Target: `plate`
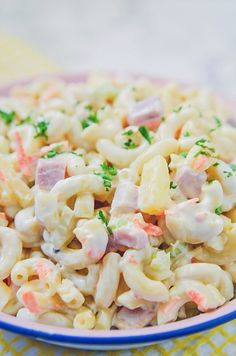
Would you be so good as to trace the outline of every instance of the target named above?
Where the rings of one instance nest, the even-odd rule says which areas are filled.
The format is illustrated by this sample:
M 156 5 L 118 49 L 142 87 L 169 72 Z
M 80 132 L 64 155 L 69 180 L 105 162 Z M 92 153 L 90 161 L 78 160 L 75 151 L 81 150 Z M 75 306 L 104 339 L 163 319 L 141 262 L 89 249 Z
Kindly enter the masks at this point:
M 183 320 L 170 323 L 163 325 L 143 328 L 141 329 L 117 330 L 109 330 L 105 331 L 97 330 L 90 331 L 84 330 L 64 328 L 31 322 L 0 312 L 0 328 L 15 333 L 34 338 L 41 341 L 66 347 L 91 350 L 112 350 L 125 349 L 150 345 L 165 340 L 185 336 L 213 328 L 236 318 L 236 300 L 233 300 L 216 310 Z M 80 82 L 86 79 L 86 74 L 64 74 L 60 75 L 47 76 L 46 78 L 60 78 L 69 83 L 75 82 Z M 13 86 L 30 82 L 32 80 L 27 80 L 15 82 L 10 85 L 0 88 L 0 95 L 7 95 Z M 157 83 L 162 83 L 166 81 L 155 78 L 148 78 Z

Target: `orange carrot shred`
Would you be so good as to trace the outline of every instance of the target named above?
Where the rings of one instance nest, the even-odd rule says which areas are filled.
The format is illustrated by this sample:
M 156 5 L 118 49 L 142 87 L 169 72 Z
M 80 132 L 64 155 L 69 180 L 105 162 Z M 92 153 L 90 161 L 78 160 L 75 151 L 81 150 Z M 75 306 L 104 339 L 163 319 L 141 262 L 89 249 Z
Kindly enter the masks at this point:
M 23 302 L 27 309 L 28 307 L 29 311 L 36 314 L 41 312 L 41 311 L 36 300 L 34 293 L 31 291 L 27 291 L 29 292 L 24 292 L 22 296 Z

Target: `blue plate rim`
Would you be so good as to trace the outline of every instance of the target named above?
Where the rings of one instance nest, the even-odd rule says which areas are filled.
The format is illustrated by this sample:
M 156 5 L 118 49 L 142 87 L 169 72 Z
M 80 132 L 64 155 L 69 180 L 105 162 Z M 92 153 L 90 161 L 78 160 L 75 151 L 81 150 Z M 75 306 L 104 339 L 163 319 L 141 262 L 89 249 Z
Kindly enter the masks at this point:
M 119 344 L 120 346 L 129 344 L 146 343 L 162 341 L 173 338 L 182 337 L 204 331 L 221 325 L 232 320 L 236 319 L 236 309 L 234 311 L 211 320 L 200 323 L 196 325 L 189 326 L 178 329 L 165 332 L 158 333 L 154 333 L 142 335 L 112 336 L 111 334 L 108 336 L 93 336 L 91 331 L 91 335 L 87 336 L 71 335 L 71 336 L 55 333 L 51 333 L 44 331 L 39 330 L 35 330 L 19 326 L 0 320 L 0 328 L 15 333 L 46 341 L 48 340 L 56 342 L 68 343 L 72 344 L 95 345 L 115 345 Z M 128 335 L 129 330 L 127 330 Z

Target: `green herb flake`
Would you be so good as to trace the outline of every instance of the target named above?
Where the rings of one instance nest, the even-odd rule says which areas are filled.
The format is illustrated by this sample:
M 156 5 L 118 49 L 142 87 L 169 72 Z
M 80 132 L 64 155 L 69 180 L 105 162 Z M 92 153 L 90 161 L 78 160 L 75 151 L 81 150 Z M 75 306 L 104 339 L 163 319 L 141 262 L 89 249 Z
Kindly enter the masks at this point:
M 210 156 L 212 155 L 208 152 L 203 150 L 200 150 L 193 156 L 196 157 L 200 155 Z
M 101 220 L 106 227 L 109 234 L 112 234 L 112 229 L 108 226 L 108 222 L 102 210 L 99 210 L 97 214 L 97 218 Z
M 173 110 L 173 112 L 178 113 L 182 110 L 182 106 L 179 107 Z
M 117 175 L 117 169 L 111 164 L 112 165 L 108 165 L 105 161 L 104 163 L 100 165 L 104 172 L 105 172 L 113 176 Z
M 216 167 L 220 164 L 217 162 L 214 164 L 212 165 L 215 167 Z
M 229 171 L 223 171 L 224 175 L 225 173 L 227 178 L 228 178 L 232 176 L 233 176 L 233 172 Z
M 186 158 L 188 153 L 186 152 L 181 152 L 180 155 L 181 156 L 184 158 Z
M 91 113 L 87 118 L 81 121 L 82 130 L 83 129 L 85 129 L 90 126 L 90 125 L 99 123 L 99 121 L 96 113 Z
M 208 182 L 208 184 L 210 184 L 214 181 L 216 180 L 214 179 L 209 179 Z
M 48 140 L 47 130 L 49 125 L 49 122 L 45 121 L 41 121 L 35 124 L 34 125 L 34 126 L 36 133 L 34 137 L 34 138 L 43 137 L 46 139 L 44 140 Z
M 4 111 L 0 110 L 0 117 L 6 125 L 10 125 L 12 123 L 16 116 L 16 113 L 14 111 L 10 112 L 9 113 Z
M 44 155 L 40 157 L 43 158 L 52 158 L 56 156 L 56 155 L 67 154 L 74 154 L 74 155 L 82 157 L 81 155 L 76 153 L 77 152 L 71 151 L 64 151 L 58 152 L 58 149 L 60 149 L 61 145 L 56 146 L 54 149 L 53 149 L 48 152 Z
M 48 157 L 46 158 L 52 158 L 59 154 L 60 153 L 54 150 L 52 150 L 48 152 L 46 156 Z
M 209 131 L 212 132 L 222 127 L 222 122 L 218 117 L 214 116 L 213 118 L 214 118 L 216 125 L 217 126 Z
M 103 180 L 103 184 L 106 189 L 106 191 L 109 191 L 111 189 L 112 185 L 112 181 L 113 177 L 117 175 L 117 170 L 113 165 L 109 165 L 105 162 L 99 166 L 102 168 L 103 172 L 96 172 L 95 170 L 94 174 L 100 176 Z
M 85 110 L 86 109 L 90 111 L 94 110 L 93 109 L 91 104 L 89 104 L 85 106 Z
M 190 135 L 191 134 L 187 131 L 185 132 L 184 132 L 183 136 L 185 137 L 189 137 Z
M 222 207 L 220 206 L 215 209 L 215 214 L 220 215 L 222 214 Z
M 166 117 L 161 117 L 161 121 L 162 123 L 166 121 Z
M 28 116 L 22 119 L 18 122 L 17 123 L 16 125 L 19 126 L 24 124 L 28 124 L 31 123 L 31 118 L 32 117 Z
M 205 143 L 209 143 L 209 140 L 203 138 L 198 140 L 195 142 L 195 145 L 197 145 L 205 149 L 207 149 L 211 151 L 211 152 L 215 152 L 215 149 L 206 145 Z
M 126 131 L 121 134 L 125 136 L 129 136 L 133 135 L 134 131 L 130 129 Z
M 236 170 L 236 164 L 230 164 L 230 166 L 234 173 Z
M 128 149 L 133 149 L 137 147 L 136 143 L 129 138 L 125 143 L 124 141 L 123 148 Z
M 176 189 L 177 188 L 177 184 L 175 184 L 172 180 L 170 183 L 170 189 Z
M 210 143 L 210 141 L 204 138 L 202 138 L 198 140 L 195 142 L 195 146 L 196 145 L 202 148 L 203 149 L 199 151 L 193 156 L 196 157 L 200 155 L 210 156 L 212 155 L 210 154 L 215 152 L 215 149 L 213 147 L 209 147 L 208 143 Z
M 150 145 L 152 142 L 153 138 L 150 134 L 149 129 L 144 126 L 140 126 L 138 130 L 140 133 L 148 142 Z

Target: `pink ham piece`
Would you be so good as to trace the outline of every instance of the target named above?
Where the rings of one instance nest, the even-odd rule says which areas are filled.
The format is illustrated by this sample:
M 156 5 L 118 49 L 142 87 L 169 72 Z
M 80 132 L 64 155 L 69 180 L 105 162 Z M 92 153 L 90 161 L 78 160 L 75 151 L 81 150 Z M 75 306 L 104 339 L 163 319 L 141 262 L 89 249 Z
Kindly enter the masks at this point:
M 114 214 L 120 214 L 133 213 L 138 207 L 138 187 L 132 183 L 127 181 L 123 182 L 120 182 L 117 187 L 116 190 L 112 203 L 111 208 L 111 213 Z
M 64 179 L 65 177 L 66 165 L 66 161 L 55 158 L 51 158 L 49 159 L 39 159 L 37 164 L 36 173 L 36 184 L 42 189 L 49 190 L 59 181 Z
M 142 229 L 138 227 L 133 224 L 130 224 L 122 226 L 121 227 L 115 230 L 113 230 L 113 236 L 114 242 L 118 245 L 120 245 L 125 246 L 129 248 L 140 249 L 144 248 L 149 243 L 148 234 Z
M 186 198 L 190 199 L 199 197 L 201 193 L 202 185 L 206 177 L 205 173 L 199 173 L 188 167 L 183 167 L 176 175 L 175 180 L 180 190 L 185 196 Z
M 114 320 L 114 326 L 115 326 L 119 329 L 120 329 L 142 328 L 150 324 L 156 314 L 156 304 L 152 304 L 149 308 L 145 309 L 139 308 L 132 310 L 129 309 L 125 307 L 122 307 L 115 317 Z
M 150 97 L 148 98 L 143 100 L 136 103 L 133 107 L 127 118 L 129 125 L 133 125 L 137 126 L 144 125 L 150 128 L 151 129 L 155 127 L 158 127 L 160 123 L 162 114 L 163 114 L 162 104 L 159 98 L 157 97 Z

